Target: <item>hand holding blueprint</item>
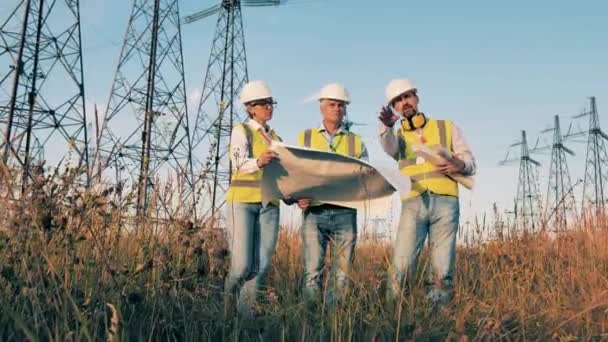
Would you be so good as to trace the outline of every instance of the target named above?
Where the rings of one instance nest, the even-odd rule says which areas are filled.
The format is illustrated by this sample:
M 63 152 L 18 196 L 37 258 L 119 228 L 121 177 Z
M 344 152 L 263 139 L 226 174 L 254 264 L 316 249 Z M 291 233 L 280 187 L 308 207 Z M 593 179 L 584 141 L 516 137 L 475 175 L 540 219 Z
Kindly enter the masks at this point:
M 423 158 L 434 165 L 438 165 L 444 163 L 451 158 L 452 158 L 452 154 L 443 147 L 433 149 L 421 144 L 414 144 L 412 147 L 415 152 L 418 156 Z M 472 190 L 474 186 L 474 179 L 468 176 L 464 176 L 460 174 L 451 174 L 448 176 L 468 189 Z

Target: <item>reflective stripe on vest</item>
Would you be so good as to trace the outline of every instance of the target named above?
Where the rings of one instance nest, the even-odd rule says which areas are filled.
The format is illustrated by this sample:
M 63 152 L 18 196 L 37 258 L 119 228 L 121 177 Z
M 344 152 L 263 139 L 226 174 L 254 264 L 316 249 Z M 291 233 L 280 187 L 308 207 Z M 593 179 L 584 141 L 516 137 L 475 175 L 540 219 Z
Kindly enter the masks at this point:
M 243 124 L 242 126 L 244 129 L 246 135 L 246 139 L 248 143 L 248 156 L 249 158 L 253 158 L 254 157 L 253 150 L 253 131 L 249 124 Z
M 398 137 L 398 158 L 401 159 L 405 159 L 406 157 L 405 152 L 406 154 L 406 143 L 403 137 L 399 134 Z
M 352 157 L 355 157 L 355 135 L 353 134 L 348 134 L 347 137 L 348 151 L 348 155 Z
M 312 131 L 313 130 L 309 129 L 304 132 L 304 140 L 303 144 L 305 148 L 306 147 L 311 148 L 312 140 Z
M 259 180 L 245 180 L 235 179 L 231 181 L 230 185 L 236 187 L 258 187 L 261 185 L 261 181 Z
M 439 133 L 440 141 L 440 145 L 443 147 L 447 148 L 447 142 L 446 129 L 446 125 L 444 120 L 438 120 L 437 122 Z
M 432 171 L 430 172 L 414 175 L 410 177 L 412 182 L 418 182 L 425 179 L 442 178 L 447 177 L 438 171 Z

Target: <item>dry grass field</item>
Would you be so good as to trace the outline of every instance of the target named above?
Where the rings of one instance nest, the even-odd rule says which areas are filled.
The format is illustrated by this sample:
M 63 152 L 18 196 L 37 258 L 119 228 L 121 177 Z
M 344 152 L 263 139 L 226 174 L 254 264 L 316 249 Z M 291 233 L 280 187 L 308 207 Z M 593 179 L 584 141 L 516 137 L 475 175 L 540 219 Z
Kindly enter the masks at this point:
M 0 340 L 80 341 L 157 340 L 169 341 L 266 340 L 306 341 L 311 340 L 350 341 L 444 340 L 457 341 L 524 340 L 593 341 L 608 340 L 608 227 L 601 222 L 581 224 L 558 236 L 540 234 L 489 242 L 478 241 L 464 245 L 458 251 L 455 301 L 446 309 L 434 310 L 424 302 L 422 280 L 398 309 L 384 304 L 385 281 L 391 253 L 390 242 L 361 236 L 357 247 L 351 290 L 340 305 L 327 310 L 311 310 L 301 303 L 300 288 L 302 273 L 300 239 L 296 227 L 282 227 L 275 257 L 268 279 L 268 288 L 261 296 L 259 317 L 254 321 L 226 321 L 222 319 L 221 289 L 230 256 L 222 232 L 184 220 L 135 222 L 127 218 L 129 195 L 117 202 L 115 189 L 92 193 L 68 186 L 69 181 L 61 176 L 35 184 L 21 200 L 12 200 L 6 191 L 10 186 L 11 175 L 4 168 L 0 177 L 3 192 L 0 209 Z M 423 255 L 418 279 L 424 279 L 428 259 Z

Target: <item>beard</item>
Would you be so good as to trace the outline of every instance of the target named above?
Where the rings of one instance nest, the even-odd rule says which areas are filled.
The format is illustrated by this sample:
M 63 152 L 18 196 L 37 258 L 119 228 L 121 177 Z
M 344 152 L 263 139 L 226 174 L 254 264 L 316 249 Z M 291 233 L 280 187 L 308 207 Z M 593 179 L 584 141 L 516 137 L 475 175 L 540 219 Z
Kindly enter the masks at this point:
M 407 106 L 402 109 L 401 114 L 404 117 L 410 117 L 414 115 L 418 112 L 415 108 L 410 106 Z

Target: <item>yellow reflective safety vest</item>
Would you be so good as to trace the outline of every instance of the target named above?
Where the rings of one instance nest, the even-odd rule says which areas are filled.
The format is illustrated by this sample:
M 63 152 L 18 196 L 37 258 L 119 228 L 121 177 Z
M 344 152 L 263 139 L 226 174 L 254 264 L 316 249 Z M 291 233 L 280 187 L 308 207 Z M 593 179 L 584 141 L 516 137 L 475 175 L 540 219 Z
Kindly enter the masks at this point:
M 322 132 L 317 127 L 312 129 L 308 129 L 300 133 L 298 137 L 298 145 L 326 152 L 333 152 L 339 154 L 356 158 L 360 158 L 363 152 L 363 142 L 360 136 L 347 130 L 341 129 L 334 138 L 331 144 Z M 318 206 L 324 203 L 317 201 L 313 201 L 310 206 Z
M 428 190 L 433 193 L 458 197 L 459 192 L 457 183 L 453 180 L 441 174 L 433 164 L 417 157 L 412 148 L 412 144 L 422 144 L 431 148 L 439 145 L 452 152 L 452 131 L 453 125 L 451 121 L 447 120 L 439 120 L 429 119 L 426 125 L 419 131 L 416 130 L 408 131 L 401 128 L 398 132 L 399 152 L 397 158 L 400 171 L 411 178 L 412 184 L 412 188 L 408 195 L 401 199 L 405 199 L 418 196 Z
M 261 202 L 261 182 L 263 170 L 259 170 L 256 172 L 247 174 L 243 173 L 233 172 L 229 189 L 227 193 L 226 201 L 229 203 L 256 203 Z M 248 144 L 248 158 L 257 158 L 270 147 L 260 132 L 255 130 L 249 124 L 239 124 L 234 125 L 233 129 L 240 129 L 244 130 Z M 282 139 L 272 130 L 269 136 L 273 141 L 282 141 Z M 279 204 L 278 199 L 270 202 L 278 206 Z

